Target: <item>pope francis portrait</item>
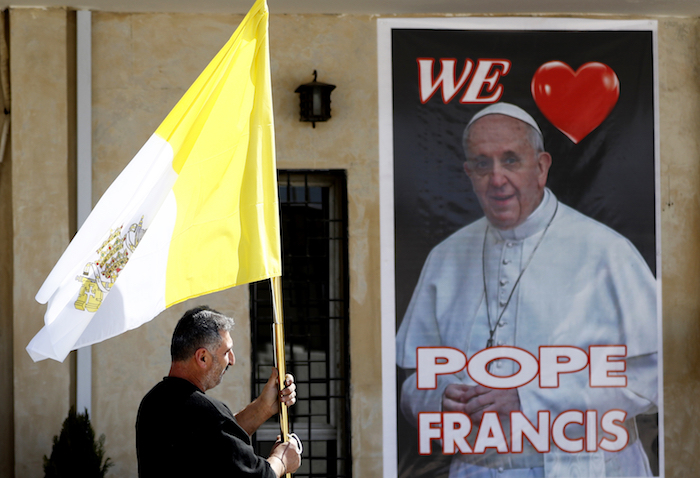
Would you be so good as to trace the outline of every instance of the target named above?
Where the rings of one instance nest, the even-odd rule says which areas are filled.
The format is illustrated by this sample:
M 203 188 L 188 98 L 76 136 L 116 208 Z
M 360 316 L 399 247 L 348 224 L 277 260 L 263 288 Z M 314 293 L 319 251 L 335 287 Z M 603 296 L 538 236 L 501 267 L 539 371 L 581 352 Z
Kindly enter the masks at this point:
M 541 130 L 535 120 L 521 107 L 499 102 L 476 113 L 465 128 L 462 141 L 466 159 L 463 166 L 485 216 L 450 235 L 429 253 L 396 337 L 397 365 L 406 372 L 400 391 L 400 409 L 407 420 L 421 430 L 421 415 L 458 413 L 467 416 L 472 427 L 463 448 L 453 454 L 449 477 L 625 477 L 652 476 L 649 462 L 639 438 L 635 416 L 657 412 L 658 395 L 657 334 L 657 282 L 646 262 L 629 240 L 608 227 L 561 203 L 546 186 L 552 156 L 545 151 Z M 417 352 L 425 348 L 457 350 L 469 358 L 486 349 L 502 347 L 521 350 L 542 361 L 542 350 L 552 346 L 577 352 L 575 356 L 593 357 L 596 348 L 612 346 L 624 351 L 623 357 L 609 358 L 617 371 L 604 378 L 617 378 L 615 386 L 595 386 L 587 364 L 558 375 L 556 386 L 546 385 L 540 377 L 513 388 L 491 388 L 474 379 L 467 367 L 454 373 L 437 374 L 435 388 L 421 387 L 415 370 L 421 367 Z M 478 452 L 474 443 L 484 417 L 497 417 L 507 442 L 513 430 L 511 421 L 516 415 L 540 430 L 560 428 L 561 441 L 556 441 L 554 432 L 539 447 L 526 438 L 517 452 L 514 444 L 495 445 L 493 428 L 485 437 L 491 445 Z M 488 374 L 496 377 L 513 377 L 523 368 L 515 359 L 500 358 L 488 361 Z M 623 442 L 619 447 L 606 447 L 611 428 L 600 418 L 614 410 L 618 418 L 616 425 Z M 557 366 L 573 361 L 572 357 L 556 358 Z M 563 417 L 581 416 L 562 423 Z M 432 445 L 439 450 L 440 439 Z

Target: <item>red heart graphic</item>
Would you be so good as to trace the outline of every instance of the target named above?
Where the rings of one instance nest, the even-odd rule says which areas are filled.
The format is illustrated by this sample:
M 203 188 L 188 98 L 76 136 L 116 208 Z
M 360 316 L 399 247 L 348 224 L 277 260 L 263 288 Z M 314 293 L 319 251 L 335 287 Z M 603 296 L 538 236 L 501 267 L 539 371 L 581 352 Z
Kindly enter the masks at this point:
M 603 122 L 618 101 L 620 88 L 618 77 L 609 66 L 598 62 L 590 62 L 583 65 L 575 72 L 569 65 L 560 61 L 551 61 L 540 66 L 534 75 L 531 84 L 531 91 L 538 108 L 550 122 L 576 144 Z

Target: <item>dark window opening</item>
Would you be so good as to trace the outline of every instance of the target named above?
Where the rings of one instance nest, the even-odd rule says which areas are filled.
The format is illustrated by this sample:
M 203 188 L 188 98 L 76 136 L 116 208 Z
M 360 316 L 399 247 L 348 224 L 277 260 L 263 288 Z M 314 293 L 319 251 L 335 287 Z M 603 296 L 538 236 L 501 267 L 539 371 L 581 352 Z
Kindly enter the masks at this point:
M 288 372 L 294 374 L 297 385 L 297 404 L 289 410 L 290 427 L 304 442 L 302 465 L 294 477 L 351 477 L 348 326 L 347 208 L 346 180 L 344 171 L 280 171 L 278 176 L 281 217 L 283 267 L 282 281 L 284 310 L 285 350 Z M 261 392 L 274 361 L 272 342 L 272 306 L 269 280 L 251 284 L 252 388 L 254 398 Z M 267 457 L 279 430 L 276 417 L 262 426 L 254 436 L 256 452 Z

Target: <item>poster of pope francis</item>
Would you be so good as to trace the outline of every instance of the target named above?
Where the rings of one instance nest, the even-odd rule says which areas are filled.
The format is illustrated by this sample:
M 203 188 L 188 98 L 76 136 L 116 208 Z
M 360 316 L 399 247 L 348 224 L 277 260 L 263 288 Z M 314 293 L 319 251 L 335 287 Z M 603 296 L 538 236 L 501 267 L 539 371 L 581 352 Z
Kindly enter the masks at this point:
M 610 21 L 546 18 L 417 18 L 378 20 L 382 242 L 382 295 L 385 476 L 420 478 L 638 477 L 657 476 L 663 468 L 661 368 L 658 203 L 658 111 L 656 69 L 656 24 L 652 21 Z

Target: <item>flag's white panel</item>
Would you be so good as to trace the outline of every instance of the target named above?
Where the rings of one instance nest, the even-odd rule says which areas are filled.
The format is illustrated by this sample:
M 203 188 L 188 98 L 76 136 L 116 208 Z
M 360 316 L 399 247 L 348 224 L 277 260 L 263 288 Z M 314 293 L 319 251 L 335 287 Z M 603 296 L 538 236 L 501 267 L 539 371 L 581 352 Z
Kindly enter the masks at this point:
M 141 247 L 136 249 L 155 217 L 177 178 L 172 166 L 173 153 L 169 143 L 154 134 L 108 189 L 65 252 L 37 295 L 39 301 L 48 299 L 49 303 L 45 317 L 45 327 L 26 348 L 34 360 L 50 358 L 61 362 L 74 347 L 97 342 L 80 338 L 90 323 L 102 313 L 113 317 L 115 313 L 105 313 L 100 303 L 107 303 L 112 292 L 121 295 L 115 281 L 117 276 L 123 276 L 135 254 Z M 114 323 L 104 332 L 109 336 L 117 335 L 114 331 L 118 324 Z M 167 256 L 167 247 L 159 252 Z M 104 261 L 114 261 L 105 267 Z M 116 297 L 109 302 L 120 300 Z
M 159 201 L 149 207 L 150 217 L 144 225 L 146 227 L 162 203 L 167 193 L 177 177 L 172 169 L 173 150 L 166 141 L 154 134 L 149 139 L 104 194 L 43 284 L 36 296 L 36 300 L 41 303 L 46 303 L 59 288 L 72 283 L 74 277 L 82 273 L 84 267 L 95 255 L 95 244 L 99 244 L 109 236 L 109 232 L 133 219 L 138 214 L 145 214 L 138 208 L 143 204 L 146 197 Z M 57 308 L 60 304 L 51 305 Z
M 76 348 L 96 343 L 137 327 L 150 320 L 165 308 L 164 295 L 168 248 L 162 246 L 170 241 L 177 213 L 177 207 L 174 195 L 171 191 L 164 204 L 146 234 L 101 308 L 96 312 L 94 317 L 76 344 Z M 144 291 L 150 291 L 144 295 Z

